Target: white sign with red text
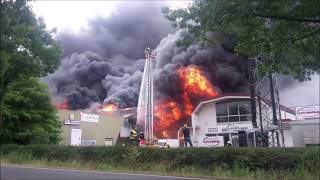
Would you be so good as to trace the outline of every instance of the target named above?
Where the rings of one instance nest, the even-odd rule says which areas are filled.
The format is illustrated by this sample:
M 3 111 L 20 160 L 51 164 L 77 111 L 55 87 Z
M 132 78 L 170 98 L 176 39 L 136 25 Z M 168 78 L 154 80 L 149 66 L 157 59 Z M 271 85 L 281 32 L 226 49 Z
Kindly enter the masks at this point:
M 196 139 L 194 143 L 196 143 L 194 144 L 198 146 L 196 147 L 223 147 L 224 145 L 224 143 L 223 136 L 201 136 Z
M 81 121 L 86 122 L 91 122 L 98 123 L 99 121 L 99 116 L 94 114 L 88 114 L 81 112 L 80 111 L 80 115 Z
M 303 119 L 313 119 L 320 118 L 320 106 L 304 106 L 300 107 L 296 107 L 296 115 L 298 120 Z

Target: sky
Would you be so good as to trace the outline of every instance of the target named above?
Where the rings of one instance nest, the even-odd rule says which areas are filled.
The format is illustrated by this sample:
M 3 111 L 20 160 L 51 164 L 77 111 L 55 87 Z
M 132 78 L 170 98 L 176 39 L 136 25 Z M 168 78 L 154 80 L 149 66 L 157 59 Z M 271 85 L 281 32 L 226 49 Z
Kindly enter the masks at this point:
M 144 4 L 148 3 L 151 4 L 164 3 L 173 9 L 181 7 L 186 7 L 192 2 L 190 1 L 179 0 L 161 1 L 162 0 L 154 1 L 155 0 L 149 1 L 102 1 L 96 0 L 98 1 L 35 1 L 30 3 L 36 15 L 44 18 L 47 26 L 47 29 L 50 30 L 57 27 L 57 31 L 70 31 L 79 32 L 83 28 L 87 28 L 87 24 L 88 20 L 94 18 L 98 16 L 104 17 L 108 17 L 112 13 L 117 13 L 114 6 L 128 6 L 129 9 L 131 4 Z
M 139 6 L 147 3 L 154 4 L 158 3 L 163 4 L 163 2 L 171 8 L 187 7 L 192 1 L 150 1 L 144 0 L 146 1 L 35 1 L 29 2 L 33 10 L 38 17 L 40 16 L 44 18 L 48 30 L 55 28 L 57 29 L 57 34 L 66 32 L 71 33 L 80 33 L 87 29 L 88 29 L 88 20 L 100 17 L 104 18 L 118 13 L 116 6 L 125 6 L 128 10 L 132 11 L 132 5 Z M 280 83 L 280 102 L 285 105 L 290 107 L 319 104 L 319 75 L 312 75 L 312 81 L 303 82 L 299 82 L 289 78 L 291 83 L 287 86 L 285 82 Z

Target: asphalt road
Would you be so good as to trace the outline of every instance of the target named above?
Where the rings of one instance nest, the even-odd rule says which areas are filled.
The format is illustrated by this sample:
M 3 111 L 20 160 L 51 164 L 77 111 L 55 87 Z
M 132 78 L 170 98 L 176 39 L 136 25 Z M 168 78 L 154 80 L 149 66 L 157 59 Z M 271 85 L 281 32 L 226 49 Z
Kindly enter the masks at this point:
M 1 165 L 1 180 L 205 180 L 198 178 L 176 177 L 172 176 L 164 176 L 150 175 L 140 174 L 118 173 L 107 172 L 89 171 L 76 170 L 64 169 L 39 168 L 19 166 L 15 166 Z

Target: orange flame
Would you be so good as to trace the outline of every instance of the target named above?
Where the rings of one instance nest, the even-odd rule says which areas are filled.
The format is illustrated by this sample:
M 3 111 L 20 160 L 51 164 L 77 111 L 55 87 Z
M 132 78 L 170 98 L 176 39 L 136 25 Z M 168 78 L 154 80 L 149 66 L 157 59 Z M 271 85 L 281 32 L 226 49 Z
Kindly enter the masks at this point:
M 191 66 L 179 68 L 178 73 L 180 80 L 182 80 L 182 87 L 185 92 L 195 94 L 193 95 L 201 96 L 212 97 L 218 94 L 214 89 L 212 85 L 199 68 L 193 65 L 191 65 Z
M 69 105 L 68 101 L 67 100 L 63 101 L 61 104 L 57 104 L 56 107 L 56 108 L 61 109 L 69 109 L 70 108 Z
M 195 106 L 201 101 L 211 98 L 219 94 L 218 93 L 208 79 L 198 67 L 191 65 L 192 66 L 178 68 L 177 71 L 181 84 L 181 88 L 183 92 L 181 95 L 182 104 L 178 104 L 175 100 L 168 100 L 158 103 L 155 108 L 155 117 L 158 121 L 155 121 L 155 129 L 157 134 L 161 135 L 161 132 L 165 131 L 168 137 L 175 137 L 179 127 L 177 126 L 181 126 L 189 120 L 190 122 L 190 118 Z M 195 102 L 191 99 L 197 99 L 199 102 Z
M 165 129 L 169 127 L 170 127 L 171 124 L 180 119 L 182 115 L 181 111 L 176 102 L 169 100 L 159 104 L 155 107 L 155 111 L 154 115 L 160 119 L 160 124 L 155 125 L 158 126 L 162 127 L 161 128 L 161 129 Z
M 115 104 L 107 104 L 103 106 L 102 111 L 107 112 L 112 112 L 117 111 L 118 108 L 117 107 Z

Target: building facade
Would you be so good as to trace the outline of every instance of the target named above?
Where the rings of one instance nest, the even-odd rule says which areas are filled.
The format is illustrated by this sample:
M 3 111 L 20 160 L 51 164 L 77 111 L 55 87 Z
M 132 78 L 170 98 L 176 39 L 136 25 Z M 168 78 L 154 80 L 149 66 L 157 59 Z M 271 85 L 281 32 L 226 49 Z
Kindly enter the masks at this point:
M 256 134 L 259 130 L 260 125 L 259 116 L 257 116 L 257 127 L 253 128 L 250 96 L 245 94 L 230 94 L 228 95 L 222 95 L 210 100 L 200 103 L 194 111 L 192 115 L 193 141 L 196 146 L 212 147 L 223 146 L 256 146 L 258 141 Z M 292 137 L 290 129 L 286 122 L 283 122 L 283 126 L 282 130 L 284 138 L 284 142 L 280 139 L 276 140 L 280 143 L 286 147 L 292 147 Z M 286 117 L 287 120 L 295 120 L 294 111 L 287 108 L 281 107 L 281 117 Z M 269 122 L 262 122 L 263 127 L 273 128 L 272 127 Z M 263 102 L 265 106 L 269 102 Z M 265 110 L 271 112 L 271 108 Z M 281 131 L 275 131 L 278 133 Z
M 80 111 L 64 110 L 59 110 L 58 113 L 59 119 L 62 124 L 62 133 L 61 135 L 62 139 L 60 144 L 66 145 L 79 146 L 108 146 L 115 145 L 117 141 L 120 131 L 121 127 L 123 126 L 124 118 L 116 115 L 107 115 L 99 114 L 85 113 Z

